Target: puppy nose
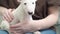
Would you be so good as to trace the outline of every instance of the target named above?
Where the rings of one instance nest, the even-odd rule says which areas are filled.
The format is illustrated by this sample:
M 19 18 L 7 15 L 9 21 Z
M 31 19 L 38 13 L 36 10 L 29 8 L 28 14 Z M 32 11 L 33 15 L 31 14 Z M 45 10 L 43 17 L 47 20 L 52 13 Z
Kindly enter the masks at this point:
M 34 13 L 32 12 L 28 12 L 29 15 L 32 15 Z

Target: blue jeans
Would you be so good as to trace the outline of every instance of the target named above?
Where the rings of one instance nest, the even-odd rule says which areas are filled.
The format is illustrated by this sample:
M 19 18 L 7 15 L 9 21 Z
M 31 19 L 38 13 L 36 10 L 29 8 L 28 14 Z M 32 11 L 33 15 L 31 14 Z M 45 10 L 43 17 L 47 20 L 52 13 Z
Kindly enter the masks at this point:
M 56 32 L 51 29 L 47 29 L 39 31 L 42 33 L 40 34 L 56 34 Z M 30 32 L 31 33 L 25 33 L 28 34 L 34 34 Z
M 51 29 L 47 29 L 39 31 L 42 33 L 40 34 L 56 34 L 56 32 Z M 0 34 L 8 34 L 8 32 L 4 30 L 0 30 Z M 25 33 L 28 34 L 34 34 L 32 33 Z
M 0 34 L 10 34 L 5 30 L 0 30 Z

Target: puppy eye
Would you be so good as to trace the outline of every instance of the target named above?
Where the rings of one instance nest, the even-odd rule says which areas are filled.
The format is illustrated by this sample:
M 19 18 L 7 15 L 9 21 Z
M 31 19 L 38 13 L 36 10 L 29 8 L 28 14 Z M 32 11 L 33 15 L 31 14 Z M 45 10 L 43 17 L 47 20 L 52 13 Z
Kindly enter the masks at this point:
M 24 5 L 27 5 L 27 3 L 24 3 Z
M 34 2 L 31 3 L 34 4 Z

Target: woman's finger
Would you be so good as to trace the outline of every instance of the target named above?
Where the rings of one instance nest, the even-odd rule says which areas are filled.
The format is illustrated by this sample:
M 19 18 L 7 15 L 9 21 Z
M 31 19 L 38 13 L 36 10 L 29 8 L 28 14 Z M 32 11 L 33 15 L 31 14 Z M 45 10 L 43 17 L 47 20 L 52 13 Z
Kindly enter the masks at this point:
M 9 19 L 4 13 L 3 18 L 3 19 L 8 21 L 9 23 Z
M 22 33 L 23 32 L 20 28 L 19 30 L 14 28 L 15 29 L 12 29 L 10 30 L 15 32 L 13 33 Z
M 12 30 L 11 33 L 13 34 L 17 34 L 15 33 L 17 32 Z
M 10 9 L 8 12 L 8 15 L 11 22 L 13 19 L 14 18 L 12 13 Z
M 14 19 L 13 18 L 11 10 L 9 10 L 5 11 L 5 13 L 3 15 L 6 20 L 10 22 Z
M 15 24 L 10 26 L 10 28 L 17 28 L 22 26 L 23 24 L 19 22 L 20 23 Z

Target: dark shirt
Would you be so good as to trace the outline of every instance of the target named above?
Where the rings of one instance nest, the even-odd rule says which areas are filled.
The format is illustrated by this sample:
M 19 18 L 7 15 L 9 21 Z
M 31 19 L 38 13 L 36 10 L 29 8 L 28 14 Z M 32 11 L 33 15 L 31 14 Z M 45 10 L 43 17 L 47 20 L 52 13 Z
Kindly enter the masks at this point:
M 48 7 L 53 6 L 60 6 L 60 0 L 39 0 L 36 2 L 37 6 L 36 4 L 35 14 L 32 16 L 34 20 L 37 20 L 42 19 L 48 16 Z M 16 7 L 20 4 L 16 1 L 18 0 L 0 0 L 0 6 L 2 6 L 8 8 L 18 8 Z

